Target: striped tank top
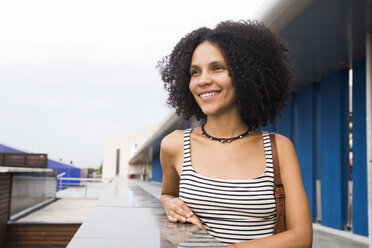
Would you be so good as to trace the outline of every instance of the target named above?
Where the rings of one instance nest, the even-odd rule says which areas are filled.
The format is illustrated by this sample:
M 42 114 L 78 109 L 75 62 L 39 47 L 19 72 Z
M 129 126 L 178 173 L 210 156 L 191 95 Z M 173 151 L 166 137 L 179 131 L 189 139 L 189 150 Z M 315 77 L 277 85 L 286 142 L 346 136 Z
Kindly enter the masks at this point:
M 266 159 L 266 168 L 264 173 L 259 177 L 252 179 L 217 179 L 204 176 L 197 173 L 192 167 L 190 149 L 190 134 L 193 129 L 186 129 L 184 135 L 184 161 L 179 186 L 179 196 L 199 219 L 203 225 L 211 235 L 220 241 L 226 244 L 235 243 L 270 236 L 272 236 L 276 219 L 276 207 L 273 188 L 274 184 L 273 163 L 272 159 L 270 138 L 267 132 L 262 133 Z

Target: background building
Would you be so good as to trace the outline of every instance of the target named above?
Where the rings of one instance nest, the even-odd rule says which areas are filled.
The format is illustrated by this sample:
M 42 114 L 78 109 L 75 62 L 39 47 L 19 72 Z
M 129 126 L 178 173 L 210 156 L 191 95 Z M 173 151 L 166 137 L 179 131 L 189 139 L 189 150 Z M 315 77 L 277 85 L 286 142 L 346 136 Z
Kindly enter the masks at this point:
M 118 137 L 112 138 L 105 140 L 104 147 L 103 163 L 102 172 L 102 178 L 113 178 L 117 176 L 117 175 L 125 177 L 130 176 L 128 177 L 140 176 L 146 168 L 146 164 L 143 160 L 142 167 L 133 167 L 129 166 L 128 162 L 135 152 L 150 138 L 153 133 L 159 126 L 159 124 L 154 124 L 152 125 L 137 131 Z

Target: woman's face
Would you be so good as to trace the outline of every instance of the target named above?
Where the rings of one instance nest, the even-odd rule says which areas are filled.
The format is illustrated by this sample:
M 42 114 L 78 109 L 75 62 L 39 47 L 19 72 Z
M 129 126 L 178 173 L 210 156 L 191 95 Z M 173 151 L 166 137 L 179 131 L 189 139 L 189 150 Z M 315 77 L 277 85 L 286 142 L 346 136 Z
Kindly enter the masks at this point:
M 190 81 L 189 88 L 201 110 L 207 115 L 219 115 L 236 107 L 236 90 L 233 84 L 224 58 L 219 48 L 208 41 L 205 41 L 195 48 L 191 61 L 190 72 L 191 77 Z

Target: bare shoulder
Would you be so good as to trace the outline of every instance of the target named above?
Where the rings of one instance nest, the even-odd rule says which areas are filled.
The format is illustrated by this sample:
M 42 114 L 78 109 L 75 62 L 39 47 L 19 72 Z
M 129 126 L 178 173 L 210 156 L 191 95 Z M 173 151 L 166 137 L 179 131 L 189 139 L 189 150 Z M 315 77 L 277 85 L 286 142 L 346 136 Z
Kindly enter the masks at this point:
M 290 139 L 282 135 L 276 133 L 275 136 L 276 144 L 278 148 L 278 150 L 286 151 L 294 149 L 294 146 Z
M 160 156 L 160 160 L 163 170 L 163 176 L 165 176 L 166 181 L 170 182 L 170 179 L 176 177 L 177 174 L 180 175 L 182 169 L 183 153 L 183 139 L 184 131 L 180 130 L 176 130 L 164 137 L 161 143 Z
M 284 136 L 279 134 L 275 134 L 276 145 L 277 147 L 280 164 L 281 166 L 290 167 L 288 166 L 293 167 L 290 165 L 297 166 L 297 157 L 295 149 L 293 144 L 290 139 Z
M 161 143 L 161 154 L 170 157 L 176 156 L 180 151 L 181 150 L 183 150 L 183 139 L 184 131 L 182 130 L 176 130 L 164 137 Z

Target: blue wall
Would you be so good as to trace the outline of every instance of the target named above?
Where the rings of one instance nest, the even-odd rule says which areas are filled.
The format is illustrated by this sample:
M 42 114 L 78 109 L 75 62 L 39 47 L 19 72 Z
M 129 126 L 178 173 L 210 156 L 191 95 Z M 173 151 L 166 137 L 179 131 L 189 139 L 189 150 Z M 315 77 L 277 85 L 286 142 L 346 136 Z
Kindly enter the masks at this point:
M 292 117 L 293 99 L 291 99 L 286 105 L 281 114 L 273 123 L 269 123 L 268 125 L 259 127 L 258 130 L 262 131 L 273 132 L 278 133 L 285 136 L 290 139 L 291 139 L 292 135 Z
M 297 138 L 296 134 L 298 133 L 298 95 L 297 93 L 293 93 L 292 96 L 292 101 L 291 106 L 290 104 L 292 114 L 291 115 L 292 118 L 291 123 L 291 141 L 295 144 L 296 144 Z
M 346 223 L 347 215 L 347 200 L 348 164 L 348 73 L 346 70 L 338 71 L 323 79 L 320 86 L 321 102 L 322 107 L 321 110 L 321 174 L 322 220 L 322 224 L 329 227 L 343 230 Z
M 275 132 L 276 132 L 287 137 L 287 138 L 292 139 L 292 109 L 293 99 L 290 99 L 292 100 L 288 102 L 283 111 L 280 118 L 275 121 Z
M 159 156 L 155 156 L 154 158 L 153 156 L 152 169 L 152 181 L 161 182 L 162 182 L 162 169 L 160 161 L 160 157 Z
M 152 167 L 152 181 L 161 182 L 162 182 L 162 173 L 163 173 L 160 161 L 160 155 L 159 157 L 160 151 L 160 145 L 163 138 L 162 136 L 161 138 L 160 138 L 154 142 L 153 146 L 153 150 Z
M 360 235 L 368 236 L 368 217 L 367 184 L 366 137 L 366 65 L 365 60 L 363 60 L 353 66 L 353 141 L 353 232 Z
M 305 190 L 307 194 L 313 221 L 315 221 L 316 217 L 316 199 L 315 176 L 315 163 L 314 159 L 315 147 L 314 138 L 315 116 L 316 118 L 314 104 L 315 95 L 318 93 L 316 89 L 316 84 L 311 84 L 299 90 L 297 94 L 297 132 L 295 133 L 296 141 L 295 145 L 301 170 L 302 177 Z
M 321 180 L 321 123 L 321 112 L 322 108 L 321 101 L 320 87 L 320 83 L 314 83 L 314 99 L 313 97 L 314 105 L 314 134 L 313 138 L 314 148 L 314 156 L 313 160 L 314 172 L 315 180 Z

